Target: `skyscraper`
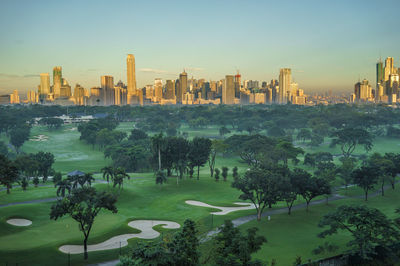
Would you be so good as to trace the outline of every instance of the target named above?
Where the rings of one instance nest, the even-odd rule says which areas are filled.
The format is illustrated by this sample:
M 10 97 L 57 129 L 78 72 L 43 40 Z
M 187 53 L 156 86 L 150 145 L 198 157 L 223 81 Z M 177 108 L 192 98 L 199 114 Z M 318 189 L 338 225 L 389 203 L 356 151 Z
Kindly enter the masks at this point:
M 162 80 L 160 78 L 156 78 L 154 83 L 155 99 L 156 102 L 161 102 L 162 96 Z
M 236 75 L 235 74 L 235 79 L 234 83 L 235 87 L 235 97 L 239 98 L 240 96 L 241 80 L 241 76 L 238 71 Z
M 187 74 L 184 69 L 184 71 L 180 74 L 179 79 L 179 85 L 177 93 L 176 91 L 176 96 L 177 102 L 182 103 L 183 98 L 184 100 L 184 95 L 187 91 Z
M 287 95 L 291 88 L 291 69 L 289 68 L 282 68 L 281 70 L 280 68 L 279 83 L 279 92 L 278 103 L 282 104 L 286 104 L 288 99 L 287 100 Z
M 62 82 L 62 68 L 61 66 L 57 66 L 53 68 L 53 89 L 52 93 L 54 94 L 54 98 L 60 97 Z
M 133 54 L 128 54 L 127 59 L 127 103 L 130 104 L 140 103 L 142 106 L 143 102 L 143 95 L 141 91 L 137 90 L 136 84 L 135 65 L 135 58 Z
M 40 76 L 40 87 L 39 92 L 38 90 L 39 95 L 44 95 L 46 97 L 50 92 L 50 80 L 49 73 L 41 73 Z
M 388 59 L 387 57 L 385 61 L 384 76 L 384 80 L 387 81 L 389 80 L 389 76 L 392 74 L 394 74 L 394 68 L 393 59 L 392 57 L 388 57 Z
M 381 60 L 379 60 L 379 61 L 376 65 L 376 84 L 377 84 L 381 83 L 381 85 L 383 80 L 384 82 L 384 75 L 383 64 Z
M 102 89 L 101 96 L 103 100 L 104 105 L 114 105 L 114 83 L 113 76 L 107 75 L 103 76 L 101 76 L 101 87 Z
M 225 104 L 234 104 L 235 95 L 234 80 L 234 76 L 232 75 L 226 75 L 225 80 L 225 86 L 223 86 L 222 91 L 222 103 Z
M 175 99 L 175 82 L 172 80 L 167 80 L 166 83 L 166 93 L 165 98 L 168 99 Z

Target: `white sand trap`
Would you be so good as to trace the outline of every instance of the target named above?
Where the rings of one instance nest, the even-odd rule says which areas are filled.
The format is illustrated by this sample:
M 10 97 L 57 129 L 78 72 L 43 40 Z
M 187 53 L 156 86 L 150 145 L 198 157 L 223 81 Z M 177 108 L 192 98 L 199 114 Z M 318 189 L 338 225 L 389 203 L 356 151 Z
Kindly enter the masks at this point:
M 32 223 L 32 221 L 25 219 L 18 219 L 14 218 L 16 219 L 10 219 L 6 221 L 8 223 L 15 226 L 30 226 Z
M 211 212 L 212 214 L 219 215 L 225 215 L 231 212 L 242 210 L 244 210 L 255 209 L 255 205 L 251 203 L 247 203 L 239 202 L 233 203 L 237 205 L 241 205 L 243 206 L 233 207 L 222 207 L 210 205 L 199 201 L 190 200 L 186 200 L 185 203 L 196 206 L 212 208 L 222 210 L 218 212 Z
M 45 135 L 36 135 L 38 136 L 34 136 L 30 139 L 28 140 L 33 141 L 48 141 L 49 137 Z
M 132 238 L 153 239 L 159 236 L 161 234 L 152 228 L 157 225 L 162 225 L 162 228 L 169 229 L 175 229 L 180 228 L 180 225 L 177 223 L 169 221 L 145 220 L 136 220 L 128 223 L 128 226 L 141 230 L 141 232 L 137 234 L 125 234 L 116 236 L 109 239 L 101 243 L 87 246 L 88 251 L 96 251 L 114 249 L 121 247 L 127 246 L 128 244 L 127 240 Z M 77 254 L 83 253 L 84 249 L 83 245 L 64 245 L 59 248 L 59 250 L 64 253 Z

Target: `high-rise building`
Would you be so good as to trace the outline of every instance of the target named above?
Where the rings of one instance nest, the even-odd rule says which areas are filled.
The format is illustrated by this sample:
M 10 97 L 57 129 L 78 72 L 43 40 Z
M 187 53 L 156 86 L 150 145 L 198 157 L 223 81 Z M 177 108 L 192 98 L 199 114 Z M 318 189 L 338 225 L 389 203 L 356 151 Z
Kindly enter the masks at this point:
M 54 98 L 60 97 L 61 92 L 62 80 L 62 68 L 61 66 L 57 66 L 53 68 L 53 89 L 52 93 L 54 94 Z
M 165 98 L 168 99 L 175 99 L 175 81 L 173 80 L 167 80 L 166 83 L 166 89 Z
M 114 81 L 113 76 L 107 75 L 103 75 L 105 76 L 101 76 L 101 87 L 102 89 L 101 96 L 103 99 L 104 106 L 105 105 L 114 105 Z
M 10 103 L 13 104 L 19 104 L 20 102 L 20 98 L 18 92 L 18 90 L 14 90 L 12 94 L 10 94 Z
M 279 83 L 279 92 L 278 103 L 282 104 L 286 104 L 288 99 L 287 100 L 287 95 L 289 91 L 290 93 L 291 79 L 291 69 L 289 68 L 282 68 L 281 70 L 280 68 Z
M 50 80 L 49 73 L 41 73 L 40 76 L 40 81 L 39 92 L 38 90 L 39 95 L 43 95 L 45 98 L 50 92 Z
M 393 73 L 394 73 L 394 64 L 393 59 L 392 57 L 388 57 L 388 59 L 387 57 L 385 61 L 384 76 L 384 80 L 387 81 L 389 80 L 389 76 Z
M 383 64 L 381 60 L 376 64 L 376 84 L 382 84 L 384 80 L 384 73 Z
M 136 104 L 141 103 L 139 104 L 143 105 L 143 94 L 141 90 L 137 90 L 136 84 L 135 63 L 135 58 L 133 54 L 128 54 L 127 59 L 127 103 L 130 104 Z
M 234 78 L 234 76 L 232 75 L 226 75 L 225 80 L 225 85 L 222 90 L 222 103 L 225 104 L 234 104 L 235 98 Z
M 156 78 L 154 83 L 155 99 L 156 102 L 161 102 L 162 96 L 162 86 L 163 88 L 162 80 L 160 78 Z
M 188 85 L 187 80 L 187 74 L 184 69 L 184 71 L 180 74 L 179 79 L 179 86 L 177 91 L 176 92 L 176 98 L 177 102 L 182 103 L 182 102 L 184 98 L 185 93 L 186 95 Z
M 241 81 L 241 76 L 238 71 L 236 75 L 235 76 L 234 84 L 235 90 L 235 97 L 238 98 L 240 97 Z
M 78 84 L 77 83 L 74 89 L 74 95 L 73 95 L 75 100 L 75 104 L 78 105 L 86 105 L 85 89 Z
M 365 79 L 361 82 L 359 82 L 355 84 L 355 92 L 354 90 L 356 100 L 366 101 L 371 100 L 372 100 L 372 88 L 368 81 L 368 80 Z

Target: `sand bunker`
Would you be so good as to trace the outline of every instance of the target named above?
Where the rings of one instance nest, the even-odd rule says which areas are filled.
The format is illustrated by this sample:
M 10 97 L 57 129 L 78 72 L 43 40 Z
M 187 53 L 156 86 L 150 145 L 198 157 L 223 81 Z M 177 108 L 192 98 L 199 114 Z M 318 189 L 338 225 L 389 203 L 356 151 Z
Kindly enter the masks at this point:
M 10 219 L 6 221 L 8 223 L 15 226 L 30 226 L 32 223 L 32 221 L 25 219 L 18 219 L 14 218 L 16 219 Z
M 38 136 L 34 136 L 30 139 L 28 140 L 33 141 L 48 141 L 49 137 L 45 135 L 36 135 Z
M 162 228 L 169 229 L 175 229 L 180 228 L 180 225 L 177 223 L 169 221 L 145 220 L 136 220 L 128 223 L 130 227 L 141 230 L 141 232 L 137 234 L 125 234 L 113 237 L 101 243 L 92 245 L 88 245 L 88 251 L 96 251 L 113 249 L 121 247 L 127 246 L 128 244 L 127 240 L 132 238 L 153 239 L 159 236 L 161 234 L 152 228 L 157 225 L 162 225 Z M 84 249 L 83 245 L 64 245 L 59 248 L 59 250 L 64 253 L 77 254 L 83 253 Z
M 190 200 L 186 200 L 185 203 L 196 206 L 212 208 L 222 210 L 218 212 L 211 212 L 212 214 L 219 215 L 225 215 L 231 212 L 242 210 L 244 210 L 255 209 L 255 208 L 254 204 L 250 203 L 245 203 L 239 202 L 233 203 L 237 205 L 243 205 L 239 207 L 222 207 L 210 205 L 199 201 Z

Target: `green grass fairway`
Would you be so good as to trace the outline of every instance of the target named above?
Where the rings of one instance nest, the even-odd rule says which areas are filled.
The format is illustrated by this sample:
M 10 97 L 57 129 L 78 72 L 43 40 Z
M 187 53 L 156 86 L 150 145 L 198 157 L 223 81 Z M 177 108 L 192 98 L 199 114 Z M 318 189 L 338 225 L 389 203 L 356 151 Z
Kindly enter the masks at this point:
M 98 172 L 103 167 L 111 163 L 111 160 L 105 159 L 102 151 L 97 148 L 93 149 L 91 145 L 88 145 L 82 141 L 79 140 L 80 134 L 76 129 L 77 125 L 67 125 L 58 130 L 48 130 L 48 128 L 44 126 L 34 126 L 31 130 L 31 137 L 42 134 L 49 137 L 48 141 L 29 141 L 25 142 L 22 148 L 22 151 L 28 153 L 36 153 L 40 151 L 50 152 L 54 154 L 55 158 L 55 163 L 53 167 L 58 171 L 65 173 L 78 169 L 87 172 Z

